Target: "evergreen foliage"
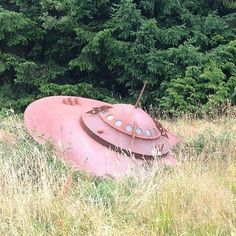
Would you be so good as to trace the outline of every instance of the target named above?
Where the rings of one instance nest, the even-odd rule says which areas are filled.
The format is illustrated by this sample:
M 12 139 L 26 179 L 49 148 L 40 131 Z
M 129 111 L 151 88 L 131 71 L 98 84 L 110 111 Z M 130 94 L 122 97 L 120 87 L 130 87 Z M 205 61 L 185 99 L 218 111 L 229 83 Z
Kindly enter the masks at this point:
M 141 103 L 148 108 L 151 104 L 155 108 L 166 110 L 171 114 L 177 111 L 184 112 L 195 112 L 199 109 L 207 111 L 213 107 L 219 106 L 227 100 L 236 105 L 236 12 L 236 7 L 234 1 L 228 0 L 132 0 L 34 0 L 0 0 L 0 108 L 10 106 L 22 111 L 31 101 L 42 96 L 62 94 L 84 96 L 111 102 L 121 99 L 128 102 L 134 102 L 144 82 L 149 82 Z

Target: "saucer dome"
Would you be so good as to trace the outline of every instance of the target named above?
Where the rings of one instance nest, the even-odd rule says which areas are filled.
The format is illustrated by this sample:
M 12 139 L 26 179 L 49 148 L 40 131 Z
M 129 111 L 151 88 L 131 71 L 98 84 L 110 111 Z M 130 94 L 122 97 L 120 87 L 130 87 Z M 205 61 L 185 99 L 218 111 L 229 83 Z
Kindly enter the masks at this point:
M 134 157 L 148 159 L 153 158 L 153 153 L 154 149 L 158 149 L 162 156 L 170 151 L 170 148 L 166 131 L 160 124 L 156 122 L 143 110 L 132 105 L 124 104 L 117 104 L 110 106 L 103 106 L 94 108 L 81 116 L 81 125 L 87 134 L 99 143 L 111 148 L 122 151 L 126 153 L 130 152 L 136 156 Z

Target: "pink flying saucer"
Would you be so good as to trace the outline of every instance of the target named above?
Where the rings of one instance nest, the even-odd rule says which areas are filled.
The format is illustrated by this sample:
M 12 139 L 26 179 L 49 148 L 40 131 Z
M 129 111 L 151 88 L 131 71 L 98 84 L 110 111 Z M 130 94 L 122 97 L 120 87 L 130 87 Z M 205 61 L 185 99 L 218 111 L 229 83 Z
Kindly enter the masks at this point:
M 109 176 L 118 177 L 130 175 L 146 171 L 148 165 L 155 162 L 159 166 L 165 164 L 174 166 L 177 162 L 171 153 L 172 147 L 179 142 L 178 138 L 164 129 L 160 123 L 155 121 L 145 112 L 141 109 L 135 106 L 126 104 L 117 104 L 113 105 L 99 101 L 79 97 L 55 96 L 41 99 L 34 102 L 28 106 L 24 114 L 25 124 L 30 133 L 38 143 L 43 143 L 47 141 L 51 141 L 60 153 L 63 149 L 63 159 L 70 165 L 80 170 L 99 176 Z

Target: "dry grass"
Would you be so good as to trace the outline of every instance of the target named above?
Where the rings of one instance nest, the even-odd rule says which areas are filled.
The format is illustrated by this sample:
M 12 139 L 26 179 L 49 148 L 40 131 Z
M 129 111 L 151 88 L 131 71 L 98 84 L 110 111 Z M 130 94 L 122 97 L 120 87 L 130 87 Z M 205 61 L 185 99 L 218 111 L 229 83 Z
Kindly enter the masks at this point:
M 33 142 L 23 127 L 21 119 L 13 115 L 6 118 L 0 118 L 0 235 L 232 235 L 236 235 L 236 119 L 232 117 L 222 117 L 211 121 L 182 119 L 173 123 L 164 121 L 165 125 L 169 127 L 182 137 L 183 143 L 175 150 L 176 156 L 180 163 L 179 167 L 172 169 L 165 169 L 153 172 L 145 179 L 140 180 L 131 178 L 116 182 L 112 180 L 102 180 L 75 171 L 70 178 L 72 171 L 57 159 L 51 147 L 40 146 Z

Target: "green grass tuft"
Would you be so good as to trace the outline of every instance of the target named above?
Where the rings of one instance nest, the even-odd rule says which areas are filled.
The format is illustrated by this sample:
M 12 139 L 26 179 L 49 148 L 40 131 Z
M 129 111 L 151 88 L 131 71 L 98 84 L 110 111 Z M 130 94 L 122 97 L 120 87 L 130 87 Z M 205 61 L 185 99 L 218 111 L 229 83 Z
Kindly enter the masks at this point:
M 176 157 L 179 161 L 179 166 L 173 169 L 167 168 L 157 171 L 153 170 L 149 175 L 141 179 L 131 177 L 116 181 L 109 179 L 105 180 L 71 169 L 58 159 L 54 150 L 48 145 L 43 146 L 36 144 L 23 127 L 22 119 L 14 115 L 0 118 L 0 235 L 7 235 L 236 235 L 236 119 L 232 117 L 219 117 L 214 120 L 195 120 L 181 119 L 174 122 L 163 121 L 164 125 L 170 128 L 182 138 L 182 142 L 175 150 Z

